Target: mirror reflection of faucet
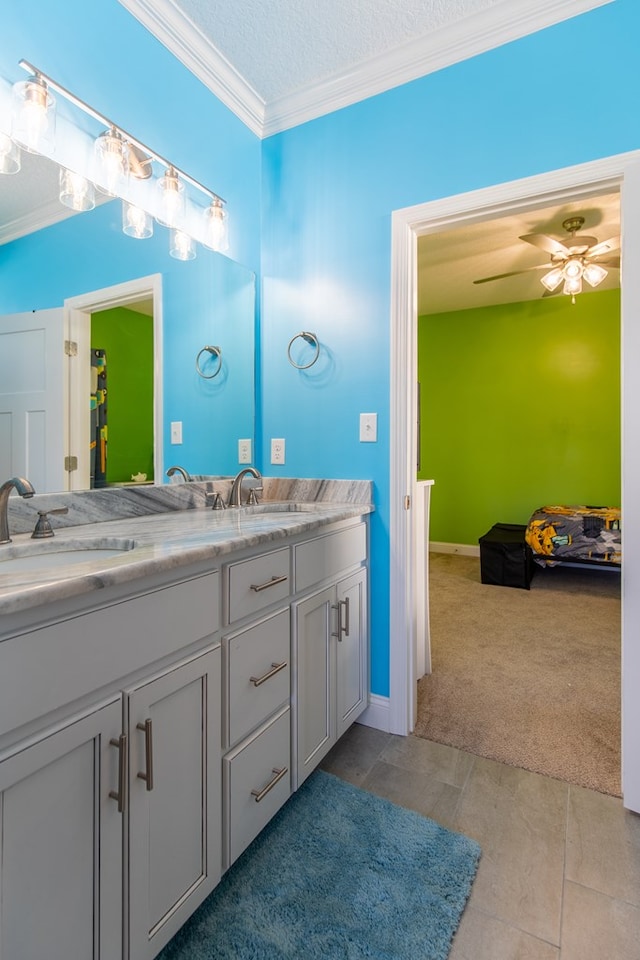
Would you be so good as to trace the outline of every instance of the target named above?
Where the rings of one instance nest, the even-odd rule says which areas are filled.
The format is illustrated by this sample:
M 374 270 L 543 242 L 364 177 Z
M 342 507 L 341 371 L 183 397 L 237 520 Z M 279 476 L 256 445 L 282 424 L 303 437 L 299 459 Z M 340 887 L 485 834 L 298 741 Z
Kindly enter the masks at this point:
M 48 517 L 50 515 L 64 515 L 68 513 L 68 507 L 53 509 L 46 511 L 38 511 L 38 521 L 30 538 L 36 539 L 49 538 L 54 536 L 54 531 Z
M 191 482 L 192 479 L 189 473 L 182 467 L 178 465 L 173 465 L 167 469 L 166 474 L 167 477 L 171 478 L 177 473 L 182 476 L 184 482 Z
M 35 490 L 31 483 L 25 478 L 15 477 L 4 482 L 0 488 L 0 544 L 10 543 L 11 539 L 9 535 L 8 522 L 8 500 L 11 490 L 15 489 L 20 496 L 26 499 L 34 496 Z

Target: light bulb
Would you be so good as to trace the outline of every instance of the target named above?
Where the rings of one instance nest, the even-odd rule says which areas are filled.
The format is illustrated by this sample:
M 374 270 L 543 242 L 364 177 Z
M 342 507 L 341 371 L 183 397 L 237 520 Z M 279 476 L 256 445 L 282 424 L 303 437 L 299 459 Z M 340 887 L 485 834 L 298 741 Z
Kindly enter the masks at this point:
M 13 85 L 13 103 L 12 138 L 29 152 L 47 155 L 53 152 L 55 136 L 55 101 L 49 92 L 46 83 L 39 77 L 34 76 Z
M 564 276 L 567 280 L 571 279 L 572 280 L 581 277 L 584 269 L 582 261 L 578 259 L 569 259 L 565 264 L 562 270 Z
M 123 232 L 127 235 L 137 239 L 145 239 L 151 237 L 153 233 L 153 219 L 149 213 L 135 204 L 123 200 L 122 207 Z
M 212 201 L 209 207 L 204 211 L 205 231 L 205 236 L 204 243 L 208 248 L 218 252 L 225 252 L 228 248 L 227 212 L 223 204 L 222 200 L 216 197 Z
M 165 226 L 176 227 L 184 212 L 185 205 L 184 186 L 180 181 L 177 172 L 173 167 L 169 167 L 164 175 L 158 182 L 158 189 L 160 193 L 161 212 L 156 217 L 157 222 Z
M 195 259 L 196 255 L 195 242 L 191 236 L 182 230 L 176 229 L 171 229 L 170 234 L 170 254 L 173 258 L 184 261 Z
M 95 192 L 93 183 L 81 175 L 61 167 L 59 178 L 60 186 L 59 199 L 66 206 L 75 211 L 89 211 L 95 207 Z
M 608 271 L 598 264 L 596 263 L 587 263 L 585 266 L 583 276 L 586 281 L 593 287 L 595 287 L 601 283 L 608 274 Z
M 6 134 L 0 132 L 0 174 L 13 174 L 19 172 L 21 165 L 21 159 L 19 146 Z
M 564 278 L 562 268 L 556 267 L 542 277 L 540 282 L 552 293 L 560 284 Z
M 563 293 L 569 295 L 574 295 L 582 292 L 582 276 L 570 277 L 566 279 L 563 289 Z
M 128 171 L 125 144 L 119 132 L 113 127 L 100 135 L 95 142 L 95 152 L 98 163 L 98 172 L 97 181 L 101 190 L 110 196 L 117 196 L 122 193 L 126 182 Z

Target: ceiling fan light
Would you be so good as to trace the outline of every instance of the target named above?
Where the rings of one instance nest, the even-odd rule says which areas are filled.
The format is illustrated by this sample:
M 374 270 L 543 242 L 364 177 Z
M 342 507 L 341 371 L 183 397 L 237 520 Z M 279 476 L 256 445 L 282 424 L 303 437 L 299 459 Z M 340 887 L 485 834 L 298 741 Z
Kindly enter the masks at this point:
M 561 268 L 555 267 L 541 278 L 541 283 L 545 286 L 548 291 L 553 292 L 560 284 L 564 278 L 563 273 Z
M 35 75 L 13 85 L 13 101 L 12 138 L 29 152 L 47 155 L 53 152 L 55 137 L 55 101 L 48 89 L 46 82 L 40 77 Z
M 563 289 L 563 294 L 574 296 L 582 292 L 582 276 L 566 278 Z
M 588 263 L 584 269 L 583 277 L 592 287 L 596 287 L 598 285 L 605 279 L 609 272 L 600 265 L 596 263 Z
M 583 264 L 580 259 L 570 258 L 564 265 L 562 269 L 563 276 L 568 280 L 573 280 L 581 278 L 584 270 Z

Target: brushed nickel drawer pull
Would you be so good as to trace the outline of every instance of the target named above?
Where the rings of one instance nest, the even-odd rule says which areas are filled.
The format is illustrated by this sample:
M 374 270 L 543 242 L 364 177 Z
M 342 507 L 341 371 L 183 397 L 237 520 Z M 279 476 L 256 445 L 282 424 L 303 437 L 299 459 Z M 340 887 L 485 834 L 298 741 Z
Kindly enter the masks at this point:
M 280 769 L 272 768 L 272 772 L 274 776 L 262 790 L 257 790 L 255 789 L 251 791 L 251 795 L 255 797 L 255 800 L 258 804 L 263 799 L 288 772 L 288 768 L 285 767 Z
M 255 592 L 260 592 L 271 587 L 284 582 L 288 580 L 288 575 L 283 575 L 281 576 L 275 576 L 265 583 L 256 585 L 252 584 L 250 589 Z
M 145 733 L 145 759 L 146 773 L 137 772 L 137 777 L 145 781 L 147 791 L 153 790 L 153 751 L 152 728 L 152 721 L 149 717 L 144 723 L 137 723 L 137 729 Z
M 117 801 L 119 813 L 123 813 L 125 808 L 127 760 L 127 735 L 122 733 L 118 739 L 110 738 L 110 744 L 119 750 L 118 769 L 118 787 L 117 791 L 109 791 L 109 797 Z
M 347 638 L 349 636 L 350 626 L 350 601 L 348 596 L 345 600 L 339 602 L 344 605 L 345 613 L 344 627 L 341 626 L 341 630 Z
M 271 663 L 271 668 L 267 673 L 260 677 L 256 677 L 252 676 L 249 678 L 255 687 L 259 686 L 283 669 L 288 666 L 288 662 L 286 661 L 280 663 Z

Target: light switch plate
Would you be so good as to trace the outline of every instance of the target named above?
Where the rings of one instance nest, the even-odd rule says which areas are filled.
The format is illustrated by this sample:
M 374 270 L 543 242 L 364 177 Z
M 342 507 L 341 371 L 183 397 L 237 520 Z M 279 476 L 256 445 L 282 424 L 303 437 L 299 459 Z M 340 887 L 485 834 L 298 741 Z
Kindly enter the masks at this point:
M 283 438 L 277 439 L 271 439 L 271 464 L 277 464 L 281 465 L 285 463 L 285 441 Z
M 361 442 L 377 442 L 377 413 L 360 413 L 360 433 L 359 438 Z
M 182 424 L 181 420 L 176 422 L 171 422 L 171 444 L 182 444 Z
M 252 459 L 251 449 L 252 445 L 251 439 L 238 439 L 238 464 L 250 464 Z

